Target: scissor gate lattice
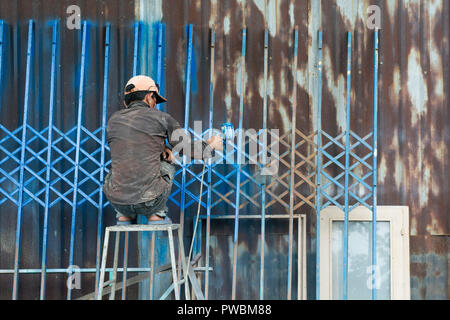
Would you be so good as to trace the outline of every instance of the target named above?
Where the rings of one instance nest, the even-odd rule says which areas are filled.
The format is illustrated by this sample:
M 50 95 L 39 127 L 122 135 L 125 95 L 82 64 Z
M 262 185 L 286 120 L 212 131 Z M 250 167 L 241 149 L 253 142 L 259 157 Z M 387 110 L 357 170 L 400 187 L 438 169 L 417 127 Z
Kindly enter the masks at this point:
M 237 296 L 237 269 L 238 265 L 239 223 L 242 219 L 261 219 L 261 235 L 259 298 L 264 299 L 265 269 L 266 219 L 280 218 L 289 221 L 289 246 L 287 271 L 287 298 L 292 299 L 294 231 L 294 219 L 298 220 L 297 298 L 306 299 L 305 217 L 303 207 L 317 212 L 317 222 L 323 208 L 333 204 L 343 210 L 345 215 L 344 247 L 348 247 L 348 212 L 361 204 L 374 212 L 373 235 L 376 227 L 376 189 L 378 32 L 375 32 L 374 51 L 374 125 L 370 133 L 363 137 L 350 130 L 351 32 L 348 35 L 347 78 L 347 125 L 345 130 L 336 136 L 323 131 L 321 125 L 322 45 L 322 32 L 318 32 L 317 61 L 317 90 L 316 94 L 318 127 L 309 133 L 296 129 L 297 99 L 298 29 L 295 27 L 292 60 L 292 76 L 294 80 L 291 110 L 291 128 L 279 136 L 267 128 L 267 88 L 269 35 L 266 29 L 264 35 L 264 87 L 262 128 L 253 138 L 230 141 L 224 154 L 226 158 L 237 158 L 237 163 L 223 164 L 207 161 L 201 206 L 207 213 L 200 218 L 206 221 L 205 232 L 196 238 L 196 251 L 202 253 L 205 270 L 204 292 L 207 299 L 210 286 L 210 255 L 211 219 L 229 218 L 234 220 L 231 299 Z M 0 270 L 4 274 L 13 274 L 12 299 L 18 299 L 19 273 L 41 273 L 40 298 L 45 300 L 46 274 L 50 272 L 73 273 L 77 208 L 84 204 L 91 206 L 98 216 L 96 263 L 95 268 L 81 268 L 81 272 L 95 272 L 97 289 L 103 233 L 103 209 L 109 205 L 101 190 L 110 163 L 105 133 L 108 98 L 110 39 L 111 26 L 106 24 L 104 42 L 104 59 L 102 109 L 102 121 L 96 129 L 90 130 L 84 124 L 86 110 L 84 104 L 85 77 L 89 67 L 90 25 L 84 21 L 81 31 L 81 51 L 79 69 L 76 125 L 68 130 L 59 129 L 54 118 L 56 80 L 59 75 L 59 22 L 52 23 L 50 96 L 48 126 L 38 129 L 29 124 L 31 71 L 35 63 L 34 50 L 36 39 L 34 21 L 29 21 L 25 84 L 22 124 L 14 130 L 0 124 L 0 207 L 9 201 L 17 208 L 17 219 L 13 269 Z M 47 269 L 47 249 L 48 227 L 51 208 L 62 201 L 73 209 L 70 231 L 69 266 L 59 269 Z M 41 266 L 36 269 L 24 269 L 20 267 L 20 254 L 23 208 L 32 203 L 44 208 L 44 216 Z M 170 201 L 180 208 L 180 224 L 183 229 L 186 210 L 198 207 L 199 197 L 197 190 L 202 177 L 197 165 L 203 161 L 188 161 L 184 157 L 176 174 Z M 208 129 L 197 133 L 190 125 L 190 100 L 194 34 L 193 25 L 188 25 L 186 35 L 185 106 L 185 129 L 196 139 L 206 139 L 212 131 L 214 81 L 215 31 L 210 29 L 210 92 Z M 236 129 L 242 129 L 245 106 L 245 71 L 247 29 L 242 29 L 239 85 L 239 122 Z M 267 168 L 265 161 L 249 164 L 255 158 L 246 151 L 252 143 L 258 146 L 279 146 L 279 152 L 258 151 L 256 157 L 265 160 L 268 156 L 277 163 L 280 174 L 264 176 L 260 173 Z M 164 26 L 160 23 L 156 28 L 156 82 L 163 85 L 164 71 L 163 64 Z M 139 44 L 146 40 L 140 38 L 141 23 L 134 25 L 133 76 L 139 71 Z M 8 44 L 5 40 L 7 25 L 0 20 L 0 75 L 5 64 L 3 53 Z M 316 267 L 316 295 L 319 299 L 319 257 L 317 253 Z M 128 238 L 127 232 L 123 273 L 126 281 Z M 344 283 L 347 278 L 348 256 L 344 256 Z M 286 213 L 266 214 L 275 207 L 281 208 Z M 319 237 L 319 224 L 316 230 L 317 252 L 320 248 Z M 230 215 L 217 214 L 218 209 L 234 213 Z M 148 272 L 148 266 L 131 270 Z M 69 286 L 66 297 L 71 300 L 72 290 Z M 373 240 L 372 252 L 377 249 Z M 258 213 L 254 215 L 245 214 L 251 211 Z M 344 299 L 347 290 L 344 285 Z

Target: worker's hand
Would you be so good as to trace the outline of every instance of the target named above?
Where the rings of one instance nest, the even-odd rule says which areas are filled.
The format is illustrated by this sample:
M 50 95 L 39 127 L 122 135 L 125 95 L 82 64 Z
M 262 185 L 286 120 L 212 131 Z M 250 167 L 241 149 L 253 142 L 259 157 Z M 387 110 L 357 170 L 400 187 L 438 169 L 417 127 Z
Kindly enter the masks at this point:
M 213 149 L 218 150 L 223 150 L 223 141 L 221 137 L 217 135 L 214 135 L 216 136 L 212 136 L 209 140 L 208 138 L 207 142 Z
M 172 164 L 174 162 L 175 158 L 172 151 L 169 148 L 165 148 L 163 153 L 162 156 L 163 160 L 168 162 Z

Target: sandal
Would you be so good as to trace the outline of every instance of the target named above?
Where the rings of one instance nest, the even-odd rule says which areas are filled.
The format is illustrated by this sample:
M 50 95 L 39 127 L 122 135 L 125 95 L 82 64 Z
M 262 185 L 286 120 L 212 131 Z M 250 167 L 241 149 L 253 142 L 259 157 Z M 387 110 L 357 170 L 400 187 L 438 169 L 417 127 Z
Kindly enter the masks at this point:
M 153 221 L 149 220 L 147 224 L 150 225 L 159 225 L 172 224 L 172 220 L 167 216 L 164 216 L 166 217 L 162 220 L 155 220 Z
M 119 221 L 116 217 L 116 225 L 120 226 L 129 225 L 136 224 L 136 219 L 129 220 L 123 221 Z

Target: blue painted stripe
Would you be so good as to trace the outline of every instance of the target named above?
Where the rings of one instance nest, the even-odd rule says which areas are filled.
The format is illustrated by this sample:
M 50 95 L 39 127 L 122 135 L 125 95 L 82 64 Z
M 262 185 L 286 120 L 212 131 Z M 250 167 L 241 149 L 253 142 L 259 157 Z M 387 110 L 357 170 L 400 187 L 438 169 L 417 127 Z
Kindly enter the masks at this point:
M 139 51 L 138 53 L 139 45 L 139 39 L 140 27 L 140 23 L 138 22 L 136 22 L 134 26 L 134 42 L 133 61 L 133 76 L 136 76 L 138 71 L 139 65 Z
M 206 209 L 207 213 L 206 232 L 205 265 L 206 269 L 205 274 L 205 284 L 204 291 L 205 299 L 208 299 L 209 289 L 209 260 L 210 232 L 211 217 L 212 199 L 212 174 L 211 159 L 208 159 L 207 190 L 207 207 Z M 211 28 L 210 49 L 210 72 L 209 95 L 209 130 L 213 130 L 213 121 L 214 99 L 214 95 L 215 79 L 214 75 L 215 51 L 215 30 Z
M 246 40 L 247 30 L 243 28 L 242 33 L 242 43 L 241 60 L 240 83 L 240 92 L 239 115 L 238 133 L 237 154 L 237 163 L 235 166 L 238 170 L 237 169 L 236 187 L 235 210 L 234 235 L 233 244 L 234 242 L 233 259 L 233 265 L 232 288 L 232 300 L 235 300 L 236 294 L 236 284 L 237 278 L 236 274 L 237 268 L 237 255 L 239 220 L 239 213 L 240 195 L 241 191 L 240 188 L 241 176 L 242 138 L 243 116 L 243 107 L 245 91 L 244 80 L 245 59 L 246 51 Z
M 88 30 L 89 30 L 87 22 L 83 21 L 82 38 L 81 61 L 80 71 L 79 88 L 78 99 L 76 141 L 74 167 L 73 193 L 72 208 L 71 231 L 69 258 L 68 274 L 69 278 L 72 276 L 73 271 L 75 236 L 77 202 L 77 198 L 79 191 L 78 186 L 79 188 L 78 182 L 80 166 L 80 146 L 81 136 L 82 116 L 84 92 L 84 83 L 86 63 L 86 55 L 88 43 L 87 39 Z M 72 286 L 68 286 L 67 291 L 67 300 L 71 300 Z
M 267 140 L 267 131 L 266 133 L 267 125 L 267 88 L 268 66 L 268 53 L 269 47 L 268 31 L 269 30 L 265 29 L 264 34 L 264 86 L 263 109 L 263 119 L 262 129 L 263 139 L 262 162 L 264 166 L 266 164 Z M 266 186 L 265 179 L 263 179 L 263 183 L 260 187 L 261 197 L 261 243 L 260 266 L 260 300 L 264 299 L 264 257 L 265 249 L 264 251 L 265 241 L 265 232 L 266 220 L 265 214 L 266 208 Z
M 189 119 L 190 97 L 191 75 L 191 68 L 192 56 L 193 44 L 192 46 L 193 38 L 193 25 L 190 23 L 187 27 L 187 49 L 185 81 L 185 101 L 184 108 L 185 106 L 184 128 L 187 132 L 189 125 Z M 186 207 L 186 171 L 187 169 L 186 154 L 184 151 L 182 159 L 182 171 L 181 194 L 181 206 L 180 219 L 181 231 L 184 235 L 184 215 Z
M 34 29 L 34 21 L 29 19 L 28 30 L 28 35 L 27 54 L 25 88 L 24 99 L 23 122 L 22 128 L 21 151 L 19 180 L 18 201 L 17 223 L 16 228 L 15 250 L 14 265 L 13 288 L 12 299 L 15 300 L 18 298 L 18 279 L 19 271 L 22 223 L 23 203 L 24 179 L 25 159 L 27 127 L 28 116 L 31 74 L 31 67 L 33 55 Z
M 374 60 L 373 73 L 374 71 L 373 80 L 373 150 L 373 162 L 372 166 L 373 170 L 372 195 L 372 299 L 375 300 L 377 299 L 376 290 L 376 272 L 377 268 L 376 245 L 377 209 L 377 146 L 378 124 L 378 61 L 379 57 L 378 44 L 379 46 L 378 30 L 375 30 L 374 37 Z
M 56 67 L 57 59 L 57 44 L 59 24 L 57 19 L 53 22 L 52 45 L 51 70 L 50 89 L 50 93 L 48 131 L 47 150 L 46 167 L 45 198 L 44 219 L 43 236 L 41 272 L 41 278 L 40 299 L 45 300 L 46 278 L 47 251 L 48 233 L 50 191 L 52 159 L 53 128 L 54 116 L 54 112 L 57 71 Z
M 348 32 L 347 45 L 347 79 L 346 102 L 346 137 L 345 160 L 345 193 L 344 228 L 343 265 L 343 299 L 347 301 L 348 289 L 348 225 L 349 203 L 349 192 L 348 188 L 349 180 L 349 169 L 348 171 L 350 161 L 349 157 L 350 145 L 350 117 L 351 83 L 351 45 L 352 37 L 351 32 Z
M 2 70 L 3 62 L 3 51 L 4 35 L 4 31 L 5 25 L 3 20 L 0 20 L 0 96 L 2 92 L 2 76 L 3 68 Z M 2 107 L 1 102 L 1 98 L 0 101 L 0 116 Z
M 317 188 L 316 193 L 316 266 L 315 270 L 316 274 L 316 299 L 320 301 L 320 222 L 321 200 L 321 176 L 322 170 L 321 168 L 322 162 L 321 158 L 322 154 L 322 132 L 321 121 L 322 87 L 322 31 L 318 31 L 318 64 L 317 68 L 318 73 L 317 114 L 317 148 L 318 150 L 316 162 L 317 162 L 316 169 L 316 184 Z
M 103 87 L 102 113 L 101 138 L 100 172 L 100 183 L 104 184 L 105 158 L 106 133 L 107 117 L 108 91 L 109 65 L 110 43 L 110 32 L 111 26 L 108 22 L 106 26 L 105 41 L 104 45 L 105 49 L 104 62 Z M 95 291 L 97 294 L 100 271 L 102 241 L 103 219 L 103 193 L 100 186 L 99 195 L 98 217 L 97 234 L 96 266 L 95 283 Z

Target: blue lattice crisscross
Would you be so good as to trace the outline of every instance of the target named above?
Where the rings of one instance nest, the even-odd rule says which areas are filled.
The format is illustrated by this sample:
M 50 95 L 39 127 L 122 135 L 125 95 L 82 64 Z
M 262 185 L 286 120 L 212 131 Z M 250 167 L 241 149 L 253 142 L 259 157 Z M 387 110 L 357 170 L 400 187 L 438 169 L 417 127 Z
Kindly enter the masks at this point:
M 348 170 L 349 176 L 356 180 L 348 188 L 348 193 L 356 202 L 349 208 L 349 212 L 359 205 L 363 205 L 370 209 L 372 208 L 366 201 L 372 196 L 371 186 L 364 181 L 373 175 L 373 167 L 365 161 L 372 156 L 373 151 L 373 147 L 366 142 L 372 135 L 372 132 L 362 138 L 350 130 L 349 135 L 355 139 L 356 139 L 356 143 L 350 145 L 349 150 L 349 155 L 354 159 L 353 164 L 349 166 Z M 337 201 L 345 195 L 345 186 L 338 180 L 344 177 L 346 170 L 345 166 L 338 160 L 345 155 L 345 145 L 338 141 L 345 136 L 346 132 L 343 132 L 334 138 L 322 130 L 322 135 L 329 139 L 329 142 L 324 145 L 322 149 L 322 155 L 329 160 L 322 167 L 321 175 L 328 179 L 330 181 L 322 186 L 321 193 L 329 200 L 321 206 L 321 210 L 331 204 L 334 204 L 344 211 L 344 205 L 343 205 Z M 324 169 L 332 164 L 334 164 L 342 171 L 334 177 L 330 176 Z M 359 156 L 352 150 L 361 145 L 365 146 L 369 151 L 369 153 L 362 157 Z M 369 192 L 363 196 L 358 196 L 353 190 L 360 185 L 364 186 Z M 354 171 L 360 164 L 370 171 L 362 176 L 358 176 Z M 334 156 L 325 150 L 333 145 L 339 147 L 342 151 Z M 337 189 L 335 196 L 331 196 L 328 192 L 323 191 L 334 185 Z
M 332 137 L 324 131 L 320 131 L 322 135 L 329 139 L 329 142 L 323 145 L 321 150 L 321 154 L 322 155 L 329 160 L 323 164 L 320 174 L 326 178 L 329 182 L 323 185 L 321 189 L 321 195 L 325 196 L 325 198 L 329 200 L 321 206 L 321 210 L 332 203 L 343 210 L 344 210 L 343 206 L 337 200 L 345 195 L 345 188 L 343 184 L 338 181 L 345 175 L 345 166 L 340 163 L 339 160 L 345 153 L 345 146 L 338 141 L 345 135 L 345 131 L 334 138 Z M 332 164 L 334 164 L 343 171 L 336 176 L 332 177 L 324 170 Z M 334 145 L 344 150 L 337 155 L 335 157 L 325 150 Z M 335 186 L 337 191 L 335 196 L 331 196 L 328 192 L 325 192 L 325 190 L 332 186 Z
M 2 125 L 0 125 L 0 130 L 7 135 L 0 140 L 0 150 L 6 155 L 0 162 L 0 174 L 3 175 L 0 179 L 0 186 L 5 185 L 9 188 L 7 189 L 2 188 L 4 187 L 0 187 L 0 191 L 5 197 L 0 200 L 0 204 L 1 204 L 8 200 L 12 202 L 16 205 L 18 204 L 18 200 L 14 196 L 18 190 L 19 184 L 18 180 L 14 178 L 14 175 L 18 174 L 20 161 L 19 156 L 21 148 L 21 141 L 16 135 L 22 133 L 22 126 L 21 126 L 14 130 L 10 131 Z M 8 160 L 12 160 L 15 164 L 14 168 L 9 171 L 5 169 Z M 11 151 L 7 149 L 6 145 L 11 142 L 16 142 L 18 146 Z M 13 188 L 8 187 L 13 185 Z
M 366 141 L 372 137 L 372 133 L 367 134 L 366 136 L 362 138 L 352 131 L 350 130 L 351 137 L 355 138 L 357 142 L 351 145 L 349 149 L 349 153 L 352 158 L 354 158 L 355 162 L 349 169 L 349 174 L 355 181 L 349 188 L 348 190 L 350 197 L 357 201 L 351 206 L 350 211 L 360 204 L 366 207 L 370 210 L 373 206 L 369 204 L 368 205 L 367 200 L 372 197 L 372 187 L 364 181 L 373 175 L 373 167 L 365 161 L 372 157 L 374 152 L 373 146 L 369 145 Z M 361 158 L 353 151 L 358 145 L 362 145 L 368 149 L 369 153 L 365 155 Z M 364 186 L 366 190 L 368 190 L 367 194 L 361 197 L 356 195 L 353 191 L 358 185 Z M 363 176 L 359 176 L 352 170 L 359 165 L 361 165 L 369 170 L 366 174 L 363 174 Z
M 51 171 L 54 178 L 49 181 L 51 191 L 56 195 L 56 199 L 49 203 L 50 208 L 60 201 L 64 201 L 69 204 L 73 203 L 68 196 L 75 190 L 72 180 L 68 177 L 75 169 L 75 163 L 71 155 L 77 146 L 71 136 L 77 131 L 75 126 L 65 133 L 53 126 L 54 140 L 51 145 L 51 150 L 55 152 L 56 156 L 52 161 Z M 45 176 L 47 163 L 44 156 L 48 151 L 47 144 L 36 152 L 32 147 L 32 142 L 47 142 L 48 126 L 40 131 L 27 124 L 27 137 L 25 149 L 26 155 L 23 167 L 26 177 L 23 184 L 23 191 L 28 197 L 23 201 L 22 207 L 33 201 L 45 208 L 44 200 L 40 199 L 45 192 L 46 181 Z M 99 204 L 91 198 L 101 191 L 102 182 L 97 177 L 102 169 L 108 172 L 107 166 L 111 163 L 109 159 L 102 168 L 100 163 L 95 157 L 101 150 L 101 140 L 96 136 L 103 128 L 99 128 L 92 133 L 82 126 L 83 132 L 87 135 L 80 141 L 80 151 L 83 156 L 79 164 L 79 169 L 86 177 L 78 182 L 78 193 L 82 196 L 76 205 L 80 205 L 87 201 L 98 208 Z M 19 155 L 21 148 L 21 140 L 17 137 L 23 130 L 23 126 L 11 131 L 0 125 L 0 129 L 5 135 L 0 141 L 0 149 L 6 156 L 0 162 L 0 186 L 0 193 L 4 195 L 0 201 L 0 205 L 9 199 L 18 207 L 17 195 L 19 188 L 19 182 L 14 176 L 18 174 L 20 163 Z M 81 147 L 89 141 L 97 142 L 97 148 L 89 152 Z M 89 180 L 94 186 L 92 191 L 88 192 L 80 187 L 86 184 Z M 69 187 L 65 190 L 55 187 L 55 184 L 63 182 Z M 90 161 L 96 169 L 90 172 L 84 167 Z M 64 167 L 65 163 L 70 168 L 62 172 L 56 169 L 58 164 Z M 8 171 L 6 167 L 9 161 L 13 161 L 12 169 Z M 61 144 L 65 142 L 69 143 L 69 148 L 64 149 Z M 36 189 L 36 184 L 44 185 Z M 109 202 L 104 202 L 103 207 L 107 206 Z M 14 142 L 17 146 L 10 147 Z M 104 147 L 109 150 L 108 146 Z
M 240 166 L 239 164 L 235 163 L 229 164 L 231 171 L 224 176 L 216 169 L 220 162 L 212 163 L 212 173 L 218 177 L 220 180 L 213 185 L 213 191 L 219 195 L 220 199 L 214 202 L 212 206 L 217 206 L 221 201 L 226 201 L 231 207 L 235 208 L 234 198 L 232 202 L 227 198 L 236 192 L 237 186 L 230 180 L 237 172 L 239 170 L 241 174 L 240 193 L 243 197 L 239 205 L 239 209 L 241 209 L 250 203 L 256 208 L 260 208 L 260 203 L 256 200 L 260 195 L 259 191 L 253 197 L 243 190 L 244 186 L 251 183 L 259 188 L 262 186 L 255 177 L 255 175 L 248 171 L 249 166 L 245 165 Z M 227 147 L 224 153 L 218 151 L 220 157 L 227 159 L 233 158 L 238 153 L 236 152 L 241 152 L 243 163 L 251 163 L 263 152 L 261 151 L 255 155 L 251 155 L 246 151 L 248 143 L 255 142 L 259 145 L 262 145 L 258 138 L 261 134 L 262 131 L 258 131 L 254 140 L 250 135 L 248 140 L 243 141 L 242 148 L 240 151 L 238 150 L 238 146 L 232 141 L 227 141 Z M 230 186 L 230 191 L 223 195 L 215 189 L 222 183 L 225 183 Z M 259 167 L 261 167 L 259 163 Z

